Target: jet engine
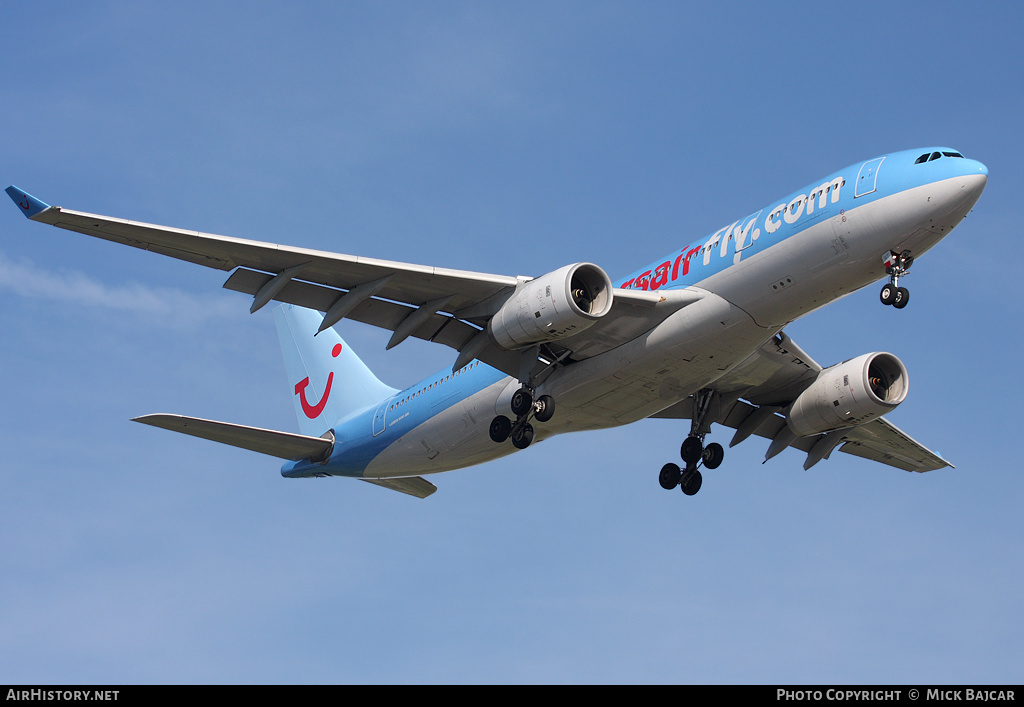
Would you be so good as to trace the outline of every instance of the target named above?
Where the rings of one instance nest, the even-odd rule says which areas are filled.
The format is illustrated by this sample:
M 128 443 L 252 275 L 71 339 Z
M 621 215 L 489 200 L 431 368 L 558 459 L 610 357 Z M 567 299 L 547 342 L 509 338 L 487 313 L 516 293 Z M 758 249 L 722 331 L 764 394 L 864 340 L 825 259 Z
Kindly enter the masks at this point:
M 794 400 L 788 412 L 787 425 L 797 436 L 807 436 L 867 423 L 895 409 L 907 397 L 909 381 L 906 366 L 895 356 L 888 353 L 869 353 L 822 370 L 813 383 Z
M 512 350 L 539 343 L 561 339 L 582 332 L 610 311 L 613 299 L 611 280 L 600 267 L 589 263 L 579 263 L 566 266 L 546 275 L 523 283 L 492 318 L 489 327 L 494 340 L 505 349 Z

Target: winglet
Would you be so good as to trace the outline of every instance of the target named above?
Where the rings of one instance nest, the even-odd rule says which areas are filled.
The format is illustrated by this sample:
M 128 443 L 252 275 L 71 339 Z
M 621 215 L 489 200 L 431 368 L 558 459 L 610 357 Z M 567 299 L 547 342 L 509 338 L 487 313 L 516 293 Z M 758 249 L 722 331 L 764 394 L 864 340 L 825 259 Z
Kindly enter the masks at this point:
M 27 218 L 31 218 L 51 207 L 47 204 L 12 185 L 5 190 L 11 198 L 20 208 Z

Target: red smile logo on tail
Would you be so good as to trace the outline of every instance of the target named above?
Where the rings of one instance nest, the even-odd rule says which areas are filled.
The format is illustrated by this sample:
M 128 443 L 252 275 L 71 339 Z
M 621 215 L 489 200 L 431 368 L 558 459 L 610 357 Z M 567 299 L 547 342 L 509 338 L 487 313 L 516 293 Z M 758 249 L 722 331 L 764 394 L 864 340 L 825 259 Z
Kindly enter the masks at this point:
M 333 382 L 333 372 L 330 372 L 326 384 L 323 395 L 318 403 L 314 405 L 310 404 L 306 397 L 305 391 L 310 381 L 308 376 L 295 385 L 295 394 L 299 395 L 302 409 L 305 415 L 310 419 L 314 419 L 320 416 L 326 406 L 331 390 Z M 332 350 L 332 356 L 336 358 L 342 352 L 342 345 L 339 343 L 334 346 Z

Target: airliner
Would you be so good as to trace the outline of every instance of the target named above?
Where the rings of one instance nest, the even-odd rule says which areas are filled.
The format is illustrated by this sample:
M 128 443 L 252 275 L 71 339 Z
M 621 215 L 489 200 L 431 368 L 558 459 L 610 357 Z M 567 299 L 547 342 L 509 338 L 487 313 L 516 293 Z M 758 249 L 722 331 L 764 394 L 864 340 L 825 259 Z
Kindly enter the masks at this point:
M 714 423 L 734 430 L 729 447 L 755 435 L 768 441 L 765 461 L 792 447 L 805 453 L 805 470 L 837 450 L 907 471 L 933 471 L 952 465 L 885 419 L 908 396 L 907 367 L 891 352 L 869 352 L 828 367 L 819 365 L 783 332 L 790 322 L 839 298 L 882 280 L 881 305 L 904 309 L 910 292 L 902 283 L 914 261 L 948 235 L 972 209 L 987 184 L 987 167 L 948 147 L 930 147 L 887 154 L 848 166 L 727 224 L 705 238 L 689 243 L 614 281 L 595 263 L 572 263 L 540 277 L 505 276 L 430 267 L 240 239 L 84 213 L 49 205 L 12 185 L 6 191 L 28 219 L 230 272 L 224 287 L 253 297 L 250 313 L 278 301 L 274 314 L 300 430 L 292 433 L 172 414 L 143 415 L 134 421 L 282 458 L 283 477 L 349 476 L 422 499 L 437 490 L 425 475 L 476 465 L 524 449 L 555 434 L 615 427 L 651 417 L 677 419 L 690 425 L 677 459 L 658 472 L 660 486 L 693 495 L 702 487 L 702 470 L 717 469 L 726 454 L 721 443 L 706 441 Z M 412 337 L 448 346 L 457 352 L 453 365 L 401 391 L 381 382 L 333 328 L 345 317 L 392 331 L 388 350 Z

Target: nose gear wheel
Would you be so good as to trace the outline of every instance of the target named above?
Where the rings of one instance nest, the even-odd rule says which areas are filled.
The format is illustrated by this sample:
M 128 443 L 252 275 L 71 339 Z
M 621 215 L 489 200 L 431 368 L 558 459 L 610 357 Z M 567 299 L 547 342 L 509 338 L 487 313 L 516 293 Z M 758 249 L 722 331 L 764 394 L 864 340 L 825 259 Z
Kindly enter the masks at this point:
M 880 300 L 885 305 L 890 305 L 898 309 L 904 308 L 909 302 L 910 295 L 908 289 L 899 285 L 899 280 L 907 274 L 914 260 L 909 250 L 903 250 L 899 255 L 892 251 L 883 258 L 886 263 L 886 272 L 890 277 L 890 282 L 882 287 L 880 294 Z

